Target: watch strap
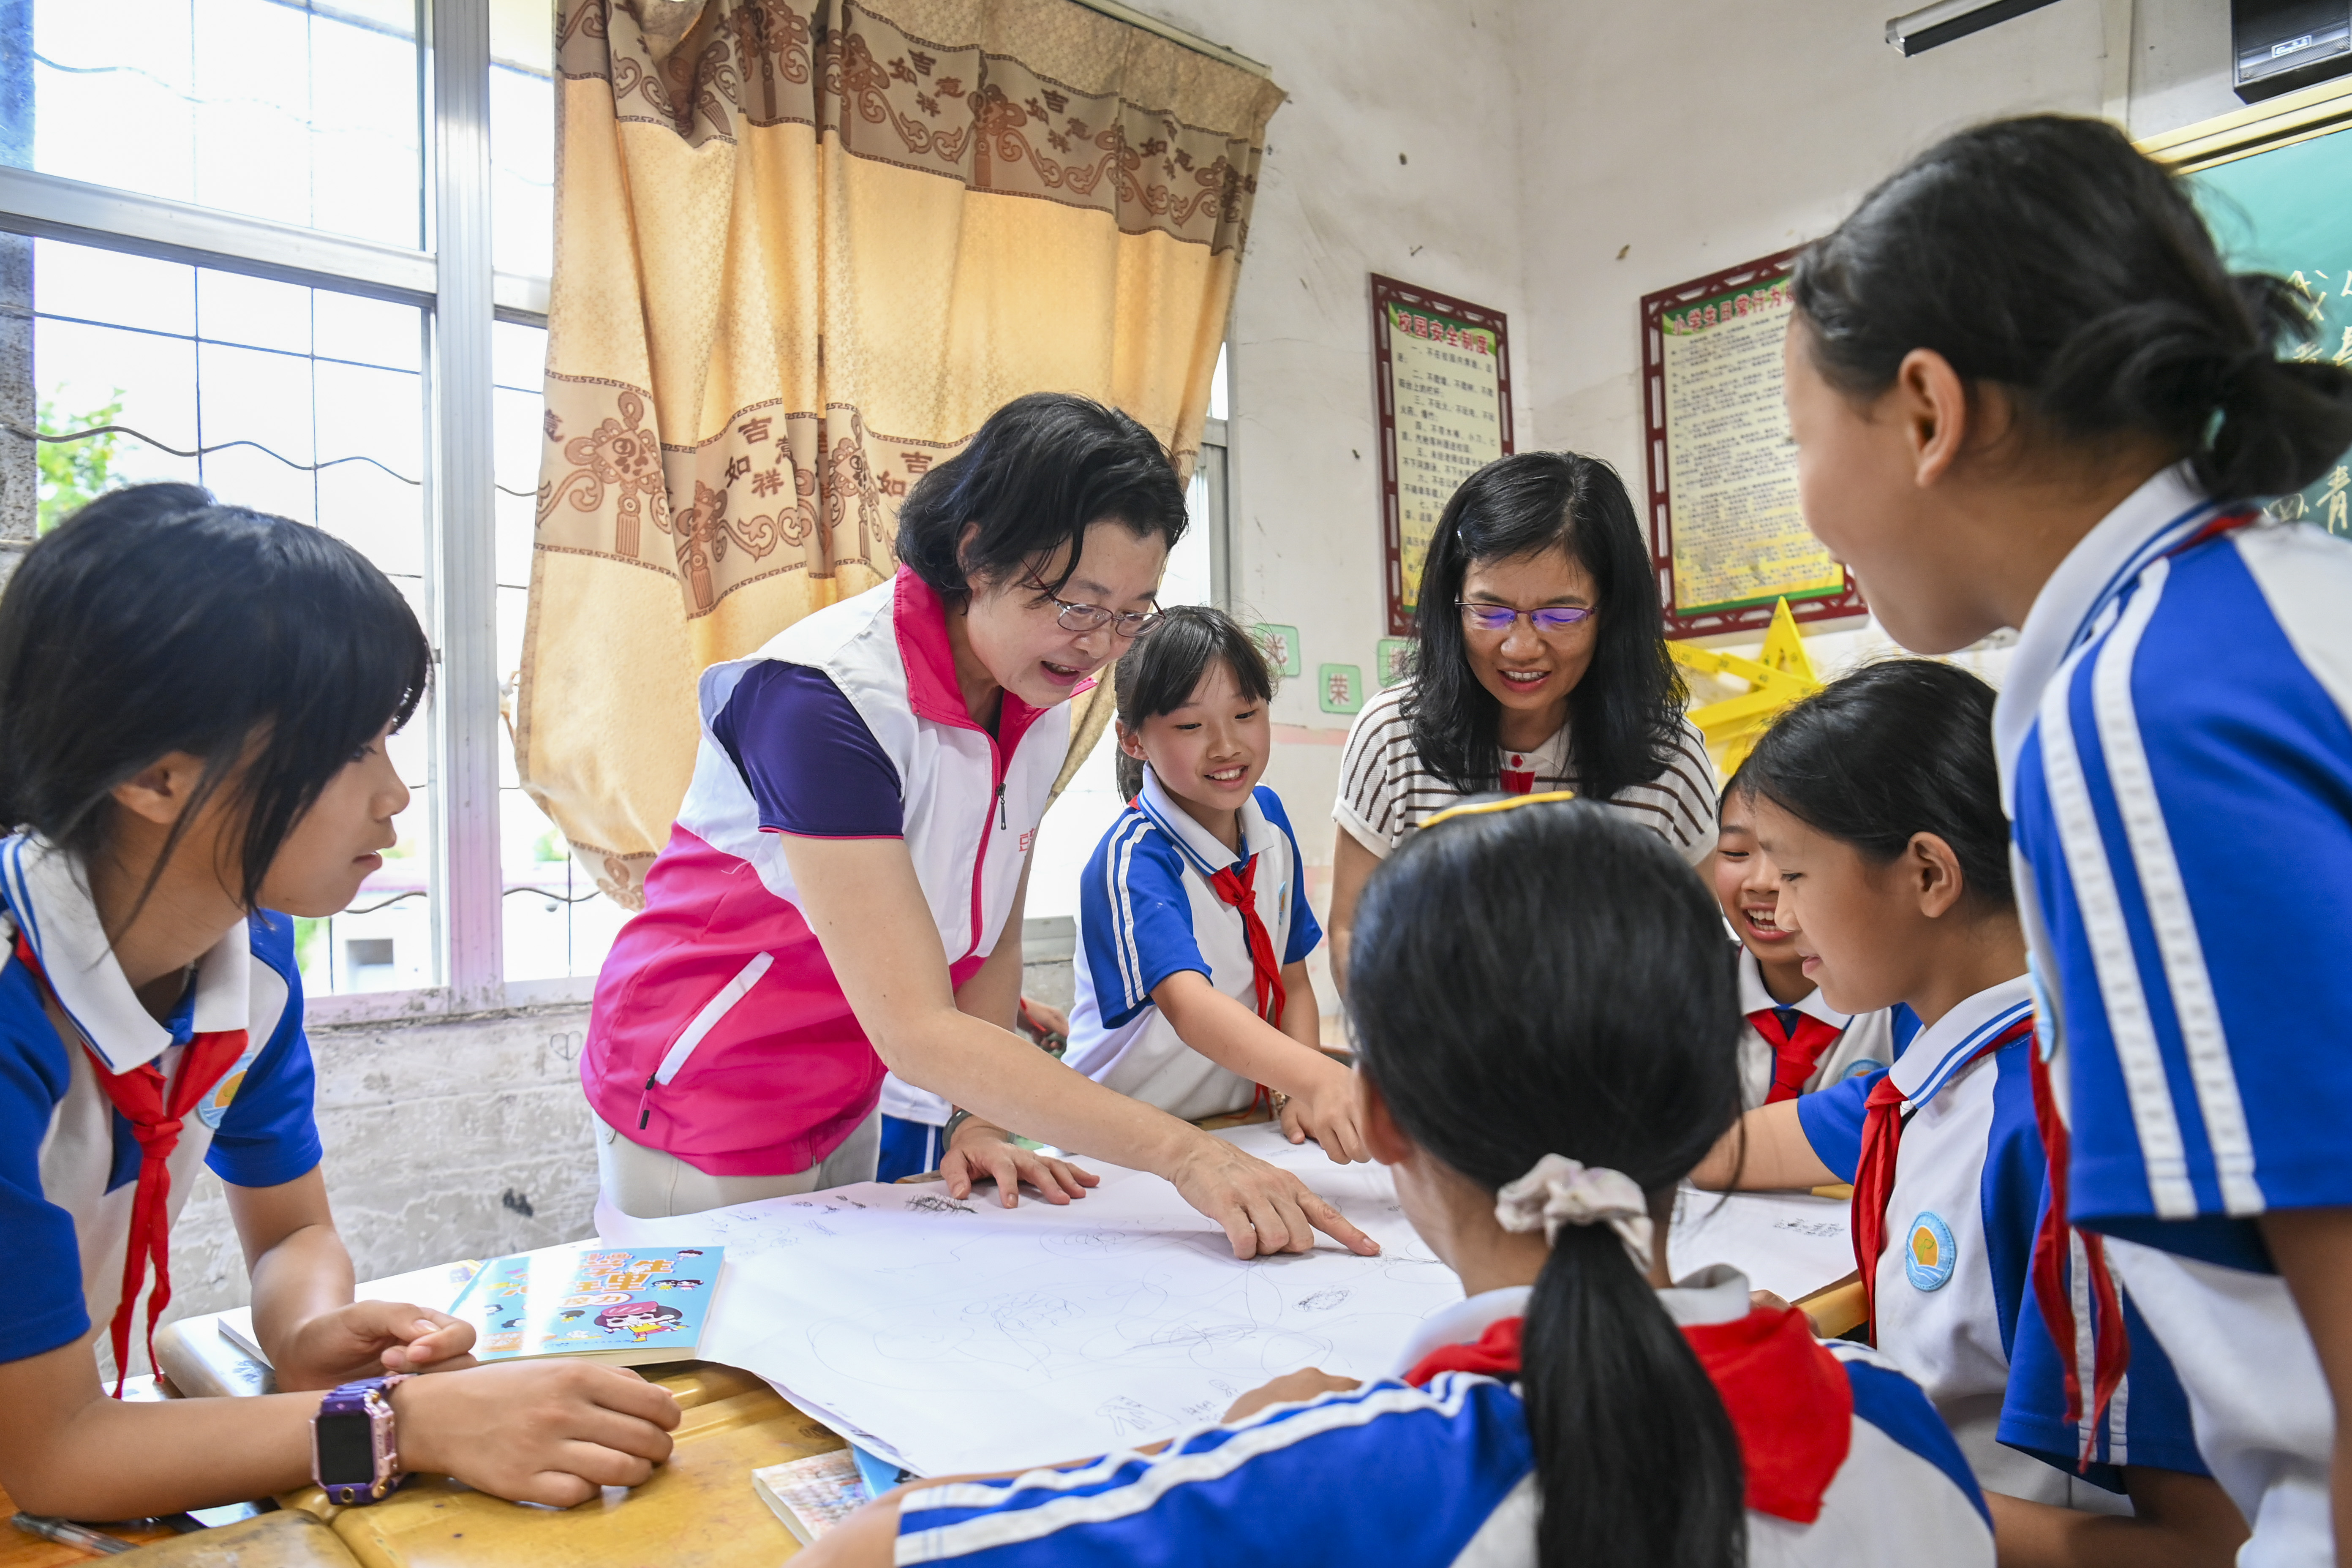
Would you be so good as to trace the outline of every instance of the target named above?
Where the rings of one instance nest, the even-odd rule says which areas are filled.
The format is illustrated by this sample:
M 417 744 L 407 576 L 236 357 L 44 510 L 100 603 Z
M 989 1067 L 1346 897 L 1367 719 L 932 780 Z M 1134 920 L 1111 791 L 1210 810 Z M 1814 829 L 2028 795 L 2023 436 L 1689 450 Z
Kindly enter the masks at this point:
M 364 1506 L 383 1500 L 404 1479 L 393 1428 L 394 1415 L 389 1397 L 391 1391 L 415 1373 L 386 1373 L 342 1384 L 323 1395 L 313 1421 L 313 1474 L 331 1501 L 340 1506 Z M 366 1482 L 327 1482 L 320 1473 L 317 1430 L 319 1417 L 353 1415 L 369 1419 L 372 1433 L 383 1431 L 388 1440 L 370 1445 L 376 1459 L 373 1474 Z

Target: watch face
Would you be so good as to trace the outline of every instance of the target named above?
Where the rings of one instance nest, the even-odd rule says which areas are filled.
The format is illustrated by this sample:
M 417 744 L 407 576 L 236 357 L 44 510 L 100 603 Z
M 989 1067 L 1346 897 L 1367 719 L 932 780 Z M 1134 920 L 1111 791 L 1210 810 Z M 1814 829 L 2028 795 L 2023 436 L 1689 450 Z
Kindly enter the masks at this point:
M 316 1423 L 316 1450 L 320 1481 L 322 1485 L 365 1486 L 377 1479 L 372 1420 L 363 1411 L 320 1414 Z

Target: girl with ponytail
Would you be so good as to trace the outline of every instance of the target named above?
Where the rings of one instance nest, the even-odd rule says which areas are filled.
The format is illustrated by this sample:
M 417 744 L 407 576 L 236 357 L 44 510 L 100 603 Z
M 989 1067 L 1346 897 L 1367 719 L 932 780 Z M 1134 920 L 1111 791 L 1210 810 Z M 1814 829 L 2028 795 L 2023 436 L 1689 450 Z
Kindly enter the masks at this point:
M 1991 1564 L 1994 1552 L 1982 1499 L 1954 1442 L 1916 1384 L 1865 1347 L 1816 1341 L 1800 1312 L 1753 1306 L 1746 1279 L 1721 1266 L 1671 1280 L 1664 1245 L 1678 1184 L 1738 1115 L 1738 995 L 1716 906 L 1671 847 L 1602 805 L 1551 794 L 1458 807 L 1433 817 L 1370 877 L 1360 907 L 1349 996 L 1365 1137 L 1420 1237 L 1461 1279 L 1467 1299 L 1416 1326 L 1390 1375 L 1360 1384 L 1308 1368 L 1242 1396 L 1222 1424 L 1173 1438 L 1163 1450 L 978 1483 L 931 1482 L 885 1497 L 812 1548 L 809 1568 L 963 1560 L 1009 1565 L 1114 1563 L 1521 1564 L 1555 1568 L 1735 1568 L 1740 1564 Z
M 2229 270 L 2180 184 L 2105 122 L 2045 116 L 1994 122 L 1948 138 L 1889 179 L 1797 264 L 1786 380 L 1802 506 L 1813 531 L 1852 569 L 1896 640 L 1921 653 L 1945 653 L 2011 626 L 2019 641 L 1990 727 L 2021 876 L 2019 900 L 2039 992 L 2053 1205 L 2084 1234 L 2090 1271 L 2119 1279 L 2179 1373 L 2204 1460 L 2254 1530 L 2243 1562 L 2331 1563 L 2352 1489 L 2352 1182 L 2339 1110 L 2352 1094 L 2352 1053 L 2336 1047 L 2352 1014 L 2352 545 L 2259 510 L 2341 465 L 2352 438 L 2352 371 L 2329 363 L 2289 284 Z M 2092 1403 L 2113 1389 L 2126 1351 L 2086 1322 L 2076 1357 Z

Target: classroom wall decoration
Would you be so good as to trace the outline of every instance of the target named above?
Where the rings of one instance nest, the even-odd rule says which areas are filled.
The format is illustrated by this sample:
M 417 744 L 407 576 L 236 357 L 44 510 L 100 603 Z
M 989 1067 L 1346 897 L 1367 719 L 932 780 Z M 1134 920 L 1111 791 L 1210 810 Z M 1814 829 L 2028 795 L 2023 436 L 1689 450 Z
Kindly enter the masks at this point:
M 1334 714 L 1353 714 L 1360 710 L 1364 700 L 1364 685 L 1360 668 L 1351 664 L 1325 663 L 1318 666 L 1318 704 L 1323 712 Z
M 1794 458 L 1782 396 L 1782 346 L 1792 309 L 1786 282 L 1797 252 L 1793 248 L 1646 296 L 1642 300 L 1650 533 L 1659 592 L 1672 637 L 1763 633 L 1782 598 L 1800 622 L 1843 620 L 1867 613 L 1850 577 L 1809 532 L 1798 504 Z
M 1283 624 L 1255 623 L 1251 629 L 1270 667 L 1279 678 L 1296 678 L 1303 672 L 1299 631 L 1296 626 Z
M 2287 351 L 2294 358 L 2352 365 L 2352 214 L 2342 199 L 2352 180 L 2352 84 L 2336 83 L 2208 121 L 2145 145 L 2151 153 L 2190 174 L 2187 185 L 2232 268 L 2274 273 L 2296 288 L 2311 324 L 2311 337 Z M 2341 459 L 2305 491 L 2273 500 L 2268 509 L 2283 520 L 2310 521 L 2338 536 L 2352 536 L 2352 466 Z
M 1370 277 L 1389 631 L 1399 637 L 1412 634 L 1423 565 L 1438 518 L 1460 482 L 1486 462 L 1514 451 L 1507 322 L 1504 313 L 1375 274 Z

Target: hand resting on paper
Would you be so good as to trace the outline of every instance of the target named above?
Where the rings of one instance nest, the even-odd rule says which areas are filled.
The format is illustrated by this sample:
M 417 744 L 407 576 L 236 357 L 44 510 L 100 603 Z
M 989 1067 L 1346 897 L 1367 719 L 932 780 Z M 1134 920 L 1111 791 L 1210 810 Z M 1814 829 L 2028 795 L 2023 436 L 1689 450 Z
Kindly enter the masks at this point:
M 1062 1205 L 1085 1195 L 1085 1189 L 1100 1184 L 1100 1177 L 1067 1162 L 1020 1147 L 1005 1131 L 972 1116 L 957 1128 L 952 1143 L 942 1158 L 940 1169 L 953 1198 L 968 1197 L 978 1182 L 994 1181 L 1002 1205 L 1010 1208 L 1017 1205 L 1020 1186 L 1026 1184 L 1050 1203 Z
M 1202 1137 L 1186 1152 L 1169 1178 L 1187 1203 L 1224 1227 L 1237 1258 L 1312 1250 L 1318 1229 L 1362 1257 L 1379 1255 L 1379 1244 L 1347 1220 L 1334 1205 L 1307 1187 L 1297 1174 L 1260 1160 L 1221 1139 Z
M 1306 1402 L 1329 1393 L 1348 1392 L 1361 1386 L 1360 1380 L 1340 1377 L 1309 1366 L 1276 1378 L 1260 1387 L 1240 1395 L 1223 1415 L 1224 1423 L 1238 1422 L 1275 1405 Z

